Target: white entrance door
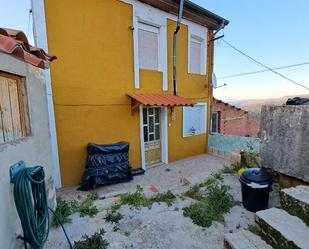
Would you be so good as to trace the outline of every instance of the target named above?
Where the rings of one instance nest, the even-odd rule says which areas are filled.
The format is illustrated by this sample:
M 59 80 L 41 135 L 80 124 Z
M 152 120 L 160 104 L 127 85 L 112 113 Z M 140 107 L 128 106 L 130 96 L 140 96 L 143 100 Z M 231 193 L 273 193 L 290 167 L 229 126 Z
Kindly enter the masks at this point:
M 162 161 L 161 156 L 161 108 L 150 107 L 148 108 L 143 108 L 143 128 L 144 136 L 145 158 L 145 162 L 146 166 L 150 166 L 154 164 L 160 163 Z

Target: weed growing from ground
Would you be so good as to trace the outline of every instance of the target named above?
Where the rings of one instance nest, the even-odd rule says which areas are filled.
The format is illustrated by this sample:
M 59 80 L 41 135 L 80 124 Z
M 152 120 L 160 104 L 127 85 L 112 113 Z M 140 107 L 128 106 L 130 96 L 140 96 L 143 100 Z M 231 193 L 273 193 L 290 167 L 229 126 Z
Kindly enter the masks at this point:
M 227 165 L 221 172 L 224 174 L 234 174 L 238 172 L 242 167 L 242 165 L 241 164 L 237 162 L 238 163 L 230 164 L 232 165 L 228 167 Z
M 116 211 L 111 211 L 113 210 L 109 211 L 105 217 L 105 220 L 108 222 L 114 223 L 118 223 L 123 217 L 124 216 L 120 213 Z
M 214 220 L 219 221 L 223 221 L 223 214 L 229 211 L 231 207 L 233 207 L 236 203 L 233 198 L 228 192 L 229 188 L 228 186 L 219 184 L 215 182 L 207 186 L 208 195 L 203 198 L 197 203 L 192 204 L 189 206 L 184 208 L 183 211 L 184 216 L 190 217 L 195 224 L 204 227 L 209 227 Z
M 192 199 L 201 200 L 203 199 L 203 196 L 200 190 L 200 185 L 198 184 L 191 186 L 190 189 L 182 195 L 186 196 L 192 198 Z
M 73 248 L 76 249 L 105 249 L 108 247 L 109 243 L 104 239 L 103 240 L 103 236 L 105 233 L 104 229 L 101 229 L 100 232 L 98 232 L 94 234 L 91 236 L 86 235 L 86 234 L 82 236 L 82 240 L 78 241 L 75 242 Z
M 169 206 L 170 206 L 175 202 L 176 198 L 176 196 L 169 190 L 165 193 L 159 193 L 150 198 L 149 202 L 151 203 L 149 204 L 152 204 L 156 202 L 164 202 Z
M 139 185 L 137 185 L 136 191 L 133 193 L 128 193 L 121 195 L 120 200 L 121 200 L 121 204 L 128 204 L 128 205 L 137 207 L 142 206 L 148 206 L 149 204 L 149 202 L 143 191 L 143 188 Z
M 63 200 L 59 197 L 57 197 L 57 207 L 55 211 L 55 214 L 52 219 L 52 226 L 54 227 L 58 227 L 60 226 L 58 222 L 58 220 L 63 224 L 72 222 L 70 221 L 72 220 L 68 217 L 72 214 L 78 212 L 80 213 L 80 216 L 88 216 L 92 217 L 96 215 L 98 213 L 98 209 L 93 204 L 93 196 L 89 195 L 85 200 L 80 203 L 79 202 L 75 200 L 68 202 L 64 200 Z
M 53 216 L 52 221 L 52 226 L 55 227 L 59 227 L 60 225 L 57 220 L 63 224 L 71 222 L 71 220 L 69 217 L 72 213 L 71 207 L 69 203 L 59 197 L 57 197 L 57 207 Z M 57 219 L 58 217 L 58 220 Z
M 88 196 L 85 200 L 80 203 L 78 210 L 80 212 L 80 216 L 82 217 L 87 216 L 94 217 L 98 212 L 98 211 L 97 207 L 93 205 L 93 199 L 92 199 Z
M 142 206 L 147 207 L 151 207 L 152 204 L 156 202 L 165 202 L 169 207 L 173 204 L 176 199 L 176 196 L 170 191 L 165 192 L 167 193 L 159 193 L 155 195 L 150 198 L 147 198 L 143 191 L 142 187 L 138 185 L 135 192 L 133 193 L 127 193 L 123 195 L 120 197 L 121 203 L 122 204 L 127 204 L 131 206 L 138 207 Z

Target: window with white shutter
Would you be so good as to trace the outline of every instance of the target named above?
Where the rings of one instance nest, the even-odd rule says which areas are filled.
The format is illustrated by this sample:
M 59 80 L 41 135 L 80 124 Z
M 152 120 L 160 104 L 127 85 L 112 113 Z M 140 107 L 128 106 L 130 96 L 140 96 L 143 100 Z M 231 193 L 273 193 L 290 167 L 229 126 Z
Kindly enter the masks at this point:
M 206 133 L 207 125 L 207 104 L 205 103 L 198 103 L 192 107 L 183 107 L 183 137 L 193 136 L 194 135 L 204 134 Z
M 22 78 L 17 76 L 5 73 L 0 73 L 0 143 L 12 141 L 25 137 L 30 133 L 27 104 L 25 93 L 24 83 Z
M 188 41 L 188 70 L 189 73 L 201 75 L 206 75 L 206 67 L 207 55 L 206 40 L 202 38 L 195 35 L 190 35 Z
M 139 65 L 141 69 L 155 70 L 159 70 L 159 28 L 149 25 L 141 23 L 139 23 L 138 39 L 139 53 Z

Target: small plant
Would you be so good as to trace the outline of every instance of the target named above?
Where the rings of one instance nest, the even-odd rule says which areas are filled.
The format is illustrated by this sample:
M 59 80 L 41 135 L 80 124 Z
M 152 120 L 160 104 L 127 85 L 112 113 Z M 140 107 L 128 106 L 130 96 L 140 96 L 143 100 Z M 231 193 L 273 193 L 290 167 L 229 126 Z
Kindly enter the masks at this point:
M 190 189 L 182 195 L 186 196 L 192 198 L 192 199 L 201 200 L 203 199 L 203 196 L 200 190 L 200 185 L 197 184 L 190 187 Z
M 110 211 L 110 213 L 109 211 L 105 217 L 105 220 L 108 222 L 114 223 L 118 223 L 123 217 L 124 216 L 120 213 L 116 211 Z
M 121 204 L 126 204 L 137 207 L 140 206 L 149 206 L 149 201 L 146 197 L 143 191 L 143 188 L 139 185 L 137 185 L 136 191 L 133 193 L 128 193 L 121 195 L 120 200 L 121 200 Z
M 139 185 L 137 185 L 136 191 L 133 193 L 127 193 L 121 196 L 120 198 L 121 204 L 127 204 L 131 206 L 138 207 L 142 206 L 147 207 L 151 207 L 152 204 L 156 202 L 164 202 L 169 206 L 171 206 L 176 199 L 176 196 L 170 191 L 165 192 L 167 193 L 159 193 L 149 198 L 146 197 L 143 191 L 143 188 Z
M 96 233 L 91 236 L 86 235 L 86 234 L 82 236 L 82 239 L 84 240 L 76 241 L 74 244 L 73 248 L 76 249 L 105 249 L 108 247 L 109 243 L 102 237 L 105 233 L 105 231 L 106 230 L 102 229 L 100 231 Z
M 98 211 L 97 207 L 93 205 L 93 201 L 89 196 L 83 201 L 82 201 L 78 208 L 79 213 L 80 211 L 80 216 L 82 217 L 87 216 L 94 217 L 98 212 Z
M 53 216 L 52 221 L 52 226 L 55 227 L 59 227 L 60 225 L 58 222 L 58 221 L 63 224 L 72 222 L 70 221 L 72 220 L 68 217 L 72 214 L 72 210 L 70 204 L 64 200 L 63 200 L 59 197 L 57 197 L 57 207 Z
M 169 190 L 165 193 L 159 193 L 154 196 L 150 198 L 150 202 L 151 204 L 155 202 L 164 202 L 169 206 L 170 206 L 175 202 L 176 198 L 176 196 Z
M 223 214 L 229 211 L 231 207 L 233 207 L 236 203 L 233 198 L 228 192 L 228 186 L 224 185 L 220 185 L 217 183 L 213 183 L 207 187 L 208 195 L 203 198 L 200 202 L 192 204 L 189 206 L 184 208 L 183 211 L 184 216 L 192 218 L 193 223 L 203 227 L 209 227 L 212 223 L 213 220 L 222 221 L 223 219 Z
M 237 163 L 230 164 L 232 165 L 228 167 L 227 165 L 222 171 L 223 174 L 234 174 L 238 172 L 242 167 L 242 165 L 241 164 L 237 162 Z
M 113 229 L 114 232 L 116 232 L 120 230 L 121 229 L 117 226 L 114 226 Z
M 87 197 L 91 199 L 93 201 L 97 200 L 98 198 L 99 197 L 97 192 L 95 191 L 91 191 L 91 192 Z
M 213 174 L 205 181 L 198 186 L 202 187 L 206 187 L 209 186 L 213 184 L 218 180 L 222 180 L 223 179 L 222 174 L 223 173 L 219 172 L 214 174 Z

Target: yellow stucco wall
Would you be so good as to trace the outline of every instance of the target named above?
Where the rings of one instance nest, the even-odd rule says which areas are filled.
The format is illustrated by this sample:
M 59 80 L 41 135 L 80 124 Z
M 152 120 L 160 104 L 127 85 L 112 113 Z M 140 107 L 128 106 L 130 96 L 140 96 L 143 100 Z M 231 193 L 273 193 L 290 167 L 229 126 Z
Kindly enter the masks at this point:
M 58 59 L 51 65 L 52 80 L 61 171 L 62 182 L 64 186 L 71 186 L 79 183 L 84 170 L 86 157 L 86 146 L 88 142 L 101 143 L 113 143 L 119 141 L 128 141 L 130 145 L 130 162 L 133 167 L 141 167 L 139 115 L 138 110 L 131 114 L 130 100 L 125 93 L 136 91 L 134 87 L 133 60 L 133 33 L 129 28 L 132 24 L 132 6 L 116 0 L 90 0 L 86 2 L 82 0 L 45 0 L 45 6 L 49 52 L 57 55 Z M 179 34 L 178 61 L 178 91 L 179 95 L 198 101 L 208 101 L 208 92 L 206 76 L 187 75 L 187 26 L 183 25 Z M 171 119 L 170 110 L 168 119 L 170 123 L 168 131 L 169 149 L 169 162 L 182 158 L 206 152 L 206 135 L 195 136 L 182 139 L 182 108 L 176 107 L 176 120 Z M 152 92 L 162 92 L 162 73 L 144 70 L 140 70 L 141 91 Z M 169 91 L 172 92 L 172 35 L 175 25 L 174 21 L 168 20 L 168 61 Z

